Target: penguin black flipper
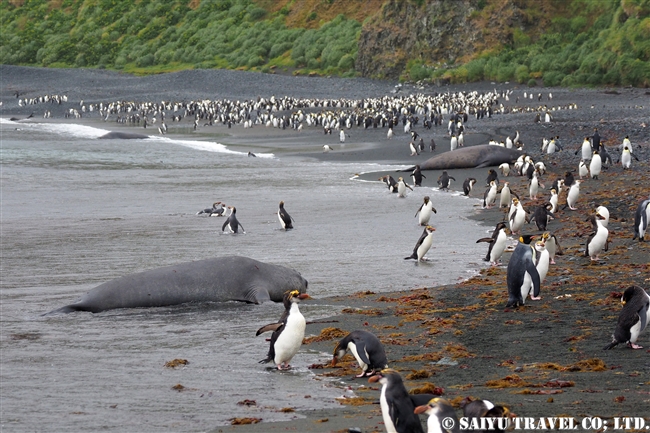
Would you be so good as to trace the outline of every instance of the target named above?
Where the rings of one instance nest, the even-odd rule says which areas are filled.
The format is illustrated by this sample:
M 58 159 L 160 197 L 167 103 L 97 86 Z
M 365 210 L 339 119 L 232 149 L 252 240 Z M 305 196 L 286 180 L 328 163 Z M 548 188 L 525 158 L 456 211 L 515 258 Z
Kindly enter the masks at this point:
M 526 271 L 530 274 L 533 285 L 533 297 L 539 297 L 540 291 L 540 277 L 535 265 L 533 261 L 527 262 Z
M 359 359 L 369 366 L 372 365 L 367 355 L 366 346 L 364 341 L 359 339 L 355 339 L 354 341 Z
M 269 351 L 266 358 L 262 360 L 261 360 L 257 363 L 264 364 L 274 360 L 275 356 L 275 343 L 280 334 L 284 328 L 284 323 L 280 323 L 281 326 L 276 329 L 273 333 L 271 338 Z
M 417 260 L 418 258 L 417 251 L 420 246 L 428 235 L 426 227 L 423 231 L 414 248 L 412 255 L 404 258 L 404 260 L 407 260 L 412 259 Z
M 494 240 L 494 238 L 490 237 L 485 237 L 487 238 L 482 238 L 476 241 L 476 243 L 480 243 L 483 242 L 488 243 L 492 243 Z
M 282 326 L 283 326 L 283 322 L 278 322 L 280 323 L 267 324 L 257 330 L 256 335 L 257 336 L 258 336 L 268 331 L 275 331 Z
M 425 204 L 423 203 L 416 212 L 414 216 L 414 217 L 417 216 L 420 211 L 421 211 Z
M 228 217 L 225 221 L 223 225 L 222 226 L 222 233 L 229 224 L 230 222 L 230 217 Z
M 430 400 L 437 397 L 436 395 L 432 394 L 409 394 L 409 398 L 413 403 L 415 407 L 424 405 L 428 404 Z

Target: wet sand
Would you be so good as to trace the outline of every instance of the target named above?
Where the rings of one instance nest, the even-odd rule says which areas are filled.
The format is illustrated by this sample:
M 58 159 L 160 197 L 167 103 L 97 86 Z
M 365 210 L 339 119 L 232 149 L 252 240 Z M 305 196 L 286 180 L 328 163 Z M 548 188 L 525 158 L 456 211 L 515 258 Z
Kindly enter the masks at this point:
M 541 291 L 542 301 L 527 301 L 525 308 L 506 309 L 506 267 L 510 253 L 504 254 L 501 266 L 484 269 L 479 276 L 458 284 L 389 294 L 359 293 L 327 301 L 347 308 L 329 324 L 309 325 L 304 349 L 331 352 L 340 335 L 361 328 L 375 333 L 385 345 L 390 366 L 401 373 L 409 390 L 434 387 L 457 407 L 467 397 L 488 399 L 508 406 L 518 417 L 574 416 L 578 423 L 585 417 L 599 417 L 613 425 L 613 417 L 646 417 L 650 396 L 650 336 L 647 329 L 637 341 L 645 348 L 636 350 L 620 346 L 610 351 L 601 350 L 610 340 L 621 308 L 620 295 L 631 284 L 650 288 L 650 243 L 632 241 L 634 214 L 638 204 L 650 195 L 650 134 L 648 129 L 650 97 L 644 89 L 578 90 L 554 89 L 533 89 L 543 93 L 553 92 L 553 105 L 574 102 L 579 109 L 557 111 L 551 124 L 535 124 L 531 113 L 505 115 L 480 124 L 469 120 L 467 136 L 468 145 L 481 143 L 485 136 L 499 138 L 518 130 L 532 159 L 545 161 L 548 171 L 541 179 L 546 186 L 569 170 L 576 175 L 579 156 L 573 155 L 585 136 L 598 127 L 615 163 L 597 179 L 583 182 L 577 211 L 561 210 L 549 225 L 565 251 L 551 267 Z M 415 164 L 416 158 L 408 157 L 408 141 L 402 133 L 389 142 L 383 130 L 364 131 L 353 128 L 343 148 L 336 137 L 324 135 L 321 130 L 287 131 L 258 127 L 251 129 L 218 127 L 200 130 L 200 134 L 217 134 L 223 144 L 249 145 L 252 152 L 281 149 L 289 155 L 329 161 L 389 162 L 397 167 Z M 338 377 L 357 397 L 341 399 L 341 409 L 298 412 L 292 422 L 264 423 L 264 410 L 251 405 L 251 420 L 259 423 L 217 428 L 213 431 L 271 432 L 282 431 L 342 432 L 355 427 L 364 432 L 383 431 L 378 388 L 365 380 L 352 378 L 358 372 L 350 355 L 336 369 L 325 365 L 310 366 L 320 375 Z M 29 70 L 12 80 L 3 68 L 2 100 L 7 101 L 15 90 L 33 93 L 62 91 L 66 85 L 49 78 L 50 71 Z M 585 243 L 592 225 L 585 220 L 599 204 L 609 207 L 609 249 L 596 264 L 583 256 Z M 258 94 L 283 94 L 286 77 L 265 76 L 250 82 L 243 97 Z M 316 96 L 346 96 L 346 88 L 362 92 L 364 87 L 313 80 L 313 86 L 301 85 L 300 92 L 313 91 Z M 631 170 L 622 170 L 615 149 L 629 134 L 640 162 L 634 161 Z M 458 180 L 451 189 L 460 189 L 463 179 L 471 175 L 479 179 L 472 196 L 482 196 L 487 169 L 449 171 Z M 545 199 L 529 200 L 525 177 L 499 177 L 523 197 L 523 207 L 531 210 Z M 137 78 L 138 95 L 164 96 L 159 77 Z M 94 100 L 112 100 L 126 97 L 127 91 L 119 88 L 119 77 L 112 86 L 98 86 Z M 543 137 L 561 136 L 566 150 L 552 155 L 542 155 L 539 149 Z M 501 209 L 480 210 L 473 217 L 487 224 L 486 233 L 505 216 Z M 437 155 L 449 145 L 443 126 L 431 132 L 438 145 Z M 5 101 L 1 115 L 27 115 L 29 109 L 11 110 Z M 372 84 L 372 92 L 389 91 L 391 83 Z M 214 98 L 214 87 L 205 82 L 205 98 Z M 84 71 L 67 71 L 66 80 L 75 81 L 75 74 L 86 76 Z M 432 187 L 440 172 L 425 172 Z M 169 97 L 184 97 L 182 88 L 177 86 Z M 322 144 L 330 144 L 335 150 L 323 154 Z M 523 230 L 529 233 L 539 233 L 532 223 Z M 474 88 L 494 88 L 492 83 L 480 83 Z M 425 91 L 454 91 L 450 88 L 432 88 Z M 19 79 L 32 80 L 29 90 Z M 416 162 L 424 161 L 430 154 L 425 152 Z M 508 85 L 520 93 L 527 89 Z M 565 193 L 561 194 L 560 207 L 565 203 Z M 322 341 L 313 341 L 313 336 L 321 336 Z

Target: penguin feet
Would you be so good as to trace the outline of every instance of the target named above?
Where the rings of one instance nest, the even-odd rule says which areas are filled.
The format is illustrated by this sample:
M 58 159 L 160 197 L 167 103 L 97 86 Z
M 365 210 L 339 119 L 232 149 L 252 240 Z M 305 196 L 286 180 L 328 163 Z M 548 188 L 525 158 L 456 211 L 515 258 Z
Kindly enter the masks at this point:
M 531 300 L 540 300 L 542 299 L 541 296 L 538 296 L 536 297 L 532 295 L 530 297 Z
M 283 370 L 287 370 L 291 369 L 291 366 L 287 363 L 283 362 L 283 363 L 277 365 L 277 369 L 281 371 Z
M 636 343 L 629 342 L 628 344 L 630 348 L 635 349 L 641 349 L 644 347 L 642 346 L 634 344 Z

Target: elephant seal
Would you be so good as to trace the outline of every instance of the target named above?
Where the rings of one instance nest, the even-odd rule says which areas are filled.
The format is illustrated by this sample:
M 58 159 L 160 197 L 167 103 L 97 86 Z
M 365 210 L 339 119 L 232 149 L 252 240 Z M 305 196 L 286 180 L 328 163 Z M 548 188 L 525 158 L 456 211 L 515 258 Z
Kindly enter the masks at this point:
M 144 139 L 151 138 L 147 135 L 143 134 L 126 132 L 118 131 L 111 131 L 97 138 L 101 139 Z
M 78 311 L 87 311 L 95 313 L 111 309 L 126 308 L 160 307 L 195 302 L 215 302 L 238 301 L 258 304 L 267 301 L 282 302 L 284 293 L 289 290 L 296 290 L 302 293 L 306 292 L 308 283 L 298 272 L 282 266 L 264 263 L 250 258 L 238 256 L 227 256 L 178 264 L 129 275 L 109 281 L 94 288 L 74 303 L 46 314 L 67 313 Z
M 509 149 L 504 147 L 492 145 L 478 145 L 476 146 L 464 147 L 453 151 L 449 151 L 434 157 L 430 158 L 423 163 L 419 164 L 421 170 L 439 170 L 469 168 L 481 168 L 491 166 L 497 166 L 505 162 L 511 163 L 524 153 L 516 149 Z M 413 167 L 399 171 L 413 171 Z

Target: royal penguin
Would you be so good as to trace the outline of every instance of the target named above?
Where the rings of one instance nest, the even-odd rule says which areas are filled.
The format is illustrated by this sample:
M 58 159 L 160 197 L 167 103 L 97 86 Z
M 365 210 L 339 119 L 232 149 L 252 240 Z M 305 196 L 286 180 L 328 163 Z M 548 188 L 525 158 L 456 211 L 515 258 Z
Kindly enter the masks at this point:
M 485 242 L 490 243 L 486 257 L 482 260 L 490 262 L 492 266 L 497 266 L 500 258 L 505 250 L 507 242 L 508 230 L 505 222 L 498 222 L 491 237 L 482 238 L 476 241 L 476 243 Z
M 403 178 L 404 177 L 399 177 L 397 183 L 397 189 L 398 197 L 403 198 L 407 197 L 406 196 L 406 190 L 409 189 L 413 191 L 412 187 L 405 182 Z
M 418 222 L 420 226 L 427 226 L 429 222 L 432 212 L 437 214 L 437 210 L 433 206 L 429 196 L 424 196 L 422 204 L 414 216 L 419 216 Z
M 581 180 L 589 175 L 589 170 L 586 164 L 584 159 L 581 159 L 579 163 L 578 172 Z
M 334 351 L 332 362 L 333 367 L 348 351 L 352 353 L 362 371 L 357 377 L 370 376 L 381 370 L 388 368 L 387 358 L 382 344 L 378 338 L 372 333 L 362 330 L 355 330 L 339 341 Z
M 487 188 L 484 194 L 483 207 L 485 209 L 491 208 L 489 207 L 494 204 L 496 200 L 497 190 L 497 185 L 495 181 L 491 181 L 490 184 L 489 188 Z
M 476 179 L 474 178 L 466 178 L 463 184 L 463 192 L 465 196 L 469 196 L 472 190 L 475 183 L 476 183 Z
M 522 205 L 520 201 L 516 197 L 512 199 L 511 213 L 510 211 L 509 221 L 510 231 L 514 234 L 518 234 L 523 227 L 524 223 L 526 222 L 527 214 Z
M 306 321 L 299 309 L 298 305 L 301 300 L 308 299 L 310 295 L 294 290 L 285 293 L 283 299 L 285 311 L 279 322 L 270 325 L 266 325 L 258 330 L 256 336 L 272 329 L 273 333 L 270 342 L 270 347 L 267 357 L 258 363 L 266 363 L 273 361 L 279 370 L 286 370 L 290 368 L 289 363 L 301 347 L 305 335 Z
M 519 237 L 519 242 L 515 248 L 509 261 L 507 268 L 507 285 L 509 298 L 505 308 L 523 306 L 532 286 L 532 291 L 531 300 L 540 300 L 540 277 L 535 265 L 536 257 L 536 253 L 534 247 L 530 245 L 530 242 L 535 239 L 536 235 L 524 235 Z
M 425 256 L 431 247 L 433 239 L 433 233 L 435 230 L 435 228 L 431 226 L 426 226 L 422 234 L 418 240 L 413 250 L 412 255 L 404 258 L 406 260 L 410 259 L 414 259 L 418 262 L 425 261 L 429 260 Z
M 548 232 L 543 232 L 542 239 L 544 240 L 546 249 L 548 251 L 549 255 L 550 264 L 556 264 L 554 259 L 556 255 L 562 255 L 564 254 L 560 244 L 555 234 Z
M 529 195 L 531 200 L 536 200 L 540 185 L 538 176 L 539 172 L 536 168 L 533 172 L 533 173 L 532 177 L 529 182 Z
M 540 280 L 540 285 L 544 283 L 547 274 L 549 269 L 550 261 L 550 255 L 543 240 L 535 242 L 534 246 L 536 251 L 536 268 L 538 272 Z
M 566 204 L 563 209 L 567 207 L 572 210 L 578 210 L 575 206 L 579 197 L 580 193 L 580 186 L 581 180 L 574 180 L 573 184 L 572 184 L 567 193 L 567 200 Z
M 280 201 L 279 206 L 278 212 L 277 213 L 279 221 L 281 226 L 283 230 L 293 229 L 293 224 L 292 226 L 293 219 L 284 208 L 284 201 Z
M 559 199 L 558 194 L 555 188 L 552 188 L 550 192 L 551 193 L 551 197 L 549 198 L 549 202 L 551 206 L 552 207 L 548 210 L 553 214 L 558 211 L 558 201 Z
M 589 257 L 593 261 L 599 261 L 599 255 L 603 250 L 608 251 L 608 239 L 609 231 L 601 222 L 605 218 L 601 215 L 597 213 L 589 217 L 589 220 L 592 224 L 593 230 L 586 243 L 584 256 Z
M 518 197 L 510 188 L 510 184 L 509 182 L 505 182 L 503 187 L 502 188 L 499 192 L 500 196 L 499 206 L 500 208 L 507 207 L 511 204 L 512 198 L 513 194 L 514 195 L 518 198 Z
M 422 179 L 427 177 L 421 173 L 420 165 L 415 165 L 415 167 L 411 175 L 415 187 L 419 187 L 422 186 Z
M 233 206 L 229 206 L 228 209 L 230 213 L 222 226 L 222 233 L 228 227 L 230 233 L 238 233 L 239 226 L 245 234 L 245 228 L 239 222 L 236 216 L 236 208 Z
M 387 175 L 383 176 L 378 179 L 386 184 L 388 188 L 391 193 L 396 193 L 398 192 L 397 183 L 391 175 Z
M 453 408 L 448 401 L 440 397 L 432 398 L 426 405 L 417 406 L 414 411 L 417 414 L 424 414 L 428 415 L 427 422 L 427 433 L 460 433 L 461 431 L 459 421 Z
M 601 216 L 603 218 L 599 221 L 604 227 L 608 228 L 609 218 L 610 220 L 610 214 L 608 208 L 604 206 L 601 205 L 596 208 L 596 214 Z
M 218 209 L 223 209 L 223 207 L 217 208 L 219 207 L 216 206 L 221 204 L 221 202 L 214 202 L 211 208 L 206 208 L 197 212 L 196 215 L 200 215 L 205 214 L 209 216 Z
M 499 181 L 497 172 L 493 169 L 489 169 L 487 178 L 486 179 L 486 184 L 488 187 L 491 183 L 491 181 L 495 181 L 496 184 L 499 184 Z
M 551 203 L 545 203 L 545 204 L 537 206 L 532 216 L 529 221 L 535 220 L 535 224 L 540 231 L 545 231 L 549 220 L 554 219 L 554 217 L 550 210 L 553 206 Z
M 513 416 L 510 412 L 508 408 L 500 405 L 496 405 L 490 401 L 486 400 L 475 400 L 466 404 L 463 408 L 463 415 L 469 428 L 470 427 L 488 425 L 490 429 L 486 430 L 474 429 L 473 427 L 472 430 L 478 433 L 501 433 L 505 431 L 510 422 L 509 417 Z M 482 422 L 480 418 L 489 418 L 491 423 Z
M 507 177 L 509 175 L 510 171 L 510 166 L 506 161 L 497 167 L 501 170 L 501 171 L 503 175 Z
M 415 414 L 415 406 L 412 401 L 400 375 L 397 371 L 390 369 L 386 369 L 368 379 L 370 383 L 374 383 L 378 382 L 382 385 L 380 397 L 380 405 L 383 419 L 387 433 L 424 433 L 421 422 L 417 414 Z
M 647 230 L 650 219 L 650 198 L 641 202 L 637 208 L 635 213 L 634 234 L 633 240 L 638 238 L 640 243 L 645 240 L 645 234 Z
M 447 171 L 443 171 L 441 175 L 439 177 L 437 182 L 440 190 L 448 190 L 450 185 L 451 180 L 455 181 L 457 180 L 453 177 L 448 175 Z
M 619 315 L 612 342 L 603 348 L 605 351 L 611 349 L 617 345 L 626 343 L 633 349 L 641 349 L 642 346 L 635 344 L 640 334 L 646 327 L 650 319 L 650 297 L 647 292 L 638 286 L 630 286 L 624 291 L 621 301 L 624 306 Z
M 597 180 L 600 173 L 602 169 L 602 162 L 601 157 L 598 151 L 594 151 L 592 157 L 589 167 L 589 171 L 591 179 L 595 179 Z

